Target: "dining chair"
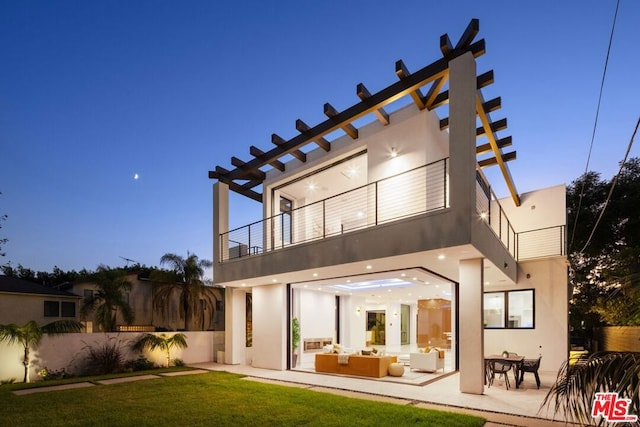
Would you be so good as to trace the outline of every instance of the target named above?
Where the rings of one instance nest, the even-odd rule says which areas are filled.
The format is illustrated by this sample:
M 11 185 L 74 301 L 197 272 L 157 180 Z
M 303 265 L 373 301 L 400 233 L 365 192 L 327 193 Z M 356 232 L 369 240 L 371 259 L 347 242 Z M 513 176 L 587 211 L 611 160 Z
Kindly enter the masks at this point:
M 497 360 L 490 360 L 490 372 L 491 370 L 490 376 L 489 387 L 492 385 L 496 374 L 503 376 L 505 384 L 507 391 L 509 388 L 509 383 L 508 372 L 512 370 L 512 365 L 510 362 Z
M 536 359 L 525 359 L 522 364 L 520 368 L 520 383 L 522 383 L 525 372 L 529 372 L 534 374 L 538 390 L 540 387 L 540 380 L 538 372 L 539 366 L 540 366 L 541 356 Z

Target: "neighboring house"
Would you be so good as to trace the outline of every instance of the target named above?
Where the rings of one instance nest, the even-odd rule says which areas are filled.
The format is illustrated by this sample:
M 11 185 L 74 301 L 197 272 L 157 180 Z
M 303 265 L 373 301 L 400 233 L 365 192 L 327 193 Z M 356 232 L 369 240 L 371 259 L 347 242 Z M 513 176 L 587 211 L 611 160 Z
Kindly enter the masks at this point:
M 14 323 L 21 326 L 32 320 L 41 325 L 47 324 L 58 320 L 79 320 L 80 297 L 71 293 L 59 290 L 21 279 L 0 275 L 0 324 L 7 324 Z
M 436 345 L 447 349 L 448 364 L 460 373 L 460 391 L 481 394 L 484 389 L 484 356 L 508 350 L 533 358 L 543 354 L 541 370 L 557 370 L 568 355 L 568 295 L 565 238 L 565 185 L 519 194 L 506 164 L 516 156 L 501 150 L 511 144 L 511 138 L 495 135 L 506 127 L 506 120 L 493 121 L 489 114 L 500 106 L 499 98 L 485 102 L 480 89 L 493 82 L 493 73 L 477 74 L 475 58 L 485 53 L 484 40 L 474 41 L 479 25 L 474 19 L 454 48 L 446 35 L 441 38 L 442 58 L 411 74 L 400 60 L 395 64 L 398 81 L 373 94 L 361 84 L 356 89 L 361 101 L 339 112 L 328 103 L 323 107 L 328 119 L 311 128 L 300 120 L 295 123 L 299 134 L 288 140 L 272 135 L 273 149 L 249 148 L 252 160 L 231 159 L 232 171 L 219 166 L 208 174 L 214 180 L 214 282 L 225 287 L 226 332 L 225 362 L 279 370 L 298 368 L 300 363 L 313 363 L 308 355 L 330 341 L 355 349 L 383 344 L 388 351 Z M 238 212 L 229 213 L 229 190 L 261 203 L 263 218 L 246 226 L 229 228 Z M 497 201 L 483 170 L 494 165 L 493 182 L 509 190 L 509 197 Z M 291 345 L 291 319 L 299 319 L 301 342 Z M 292 346 L 301 357 L 294 366 Z M 249 292 L 251 296 L 251 319 L 247 317 Z M 252 349 L 247 349 L 247 335 L 251 333 Z
M 119 310 L 116 314 L 116 323 L 120 331 L 133 331 L 177 330 L 184 327 L 184 322 L 180 317 L 178 297 L 173 299 L 163 314 L 153 308 L 153 284 L 149 279 L 142 277 L 136 273 L 129 273 L 126 278 L 132 285 L 131 290 L 125 294 L 126 299 L 132 309 L 135 318 L 131 325 L 126 325 Z M 224 313 L 221 301 L 215 313 L 207 313 L 198 319 L 193 319 L 190 326 L 190 330 L 224 330 Z M 78 283 L 68 284 L 65 289 L 78 295 L 82 296 L 81 308 L 83 303 L 93 298 L 99 288 L 92 282 L 79 282 Z M 85 316 L 80 316 L 80 320 L 85 324 L 88 332 L 99 332 L 100 328 L 96 325 L 92 314 Z

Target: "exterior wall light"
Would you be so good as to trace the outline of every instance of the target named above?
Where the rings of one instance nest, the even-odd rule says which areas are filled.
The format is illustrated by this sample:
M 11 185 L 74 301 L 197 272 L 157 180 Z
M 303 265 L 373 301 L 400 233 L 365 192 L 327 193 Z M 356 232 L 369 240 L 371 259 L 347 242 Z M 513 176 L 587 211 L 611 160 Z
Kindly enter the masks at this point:
M 394 147 L 391 148 L 390 156 L 393 158 L 397 157 L 397 149 Z

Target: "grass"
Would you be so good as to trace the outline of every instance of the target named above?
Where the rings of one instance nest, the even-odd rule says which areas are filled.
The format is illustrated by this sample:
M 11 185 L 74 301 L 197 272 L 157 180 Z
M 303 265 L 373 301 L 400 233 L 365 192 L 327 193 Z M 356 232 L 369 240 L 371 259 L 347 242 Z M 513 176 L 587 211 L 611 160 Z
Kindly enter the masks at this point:
M 80 389 L 46 392 L 17 396 L 11 391 L 20 387 L 19 383 L 0 386 L 0 425 L 33 426 L 168 426 L 184 425 L 195 426 L 231 426 L 242 425 L 263 426 L 280 425 L 336 426 L 407 425 L 446 426 L 482 426 L 486 420 L 478 417 L 401 405 L 350 398 L 304 389 L 243 380 L 240 375 L 223 372 L 212 372 L 203 374 L 161 378 L 120 384 L 102 385 Z M 76 383 L 88 379 L 76 379 Z

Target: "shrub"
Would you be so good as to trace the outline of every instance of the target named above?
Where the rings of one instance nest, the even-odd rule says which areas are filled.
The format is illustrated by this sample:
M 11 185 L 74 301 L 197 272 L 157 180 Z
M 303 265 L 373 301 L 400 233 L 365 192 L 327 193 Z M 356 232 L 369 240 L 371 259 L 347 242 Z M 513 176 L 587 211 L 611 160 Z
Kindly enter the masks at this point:
M 46 366 L 38 372 L 38 376 L 40 377 L 45 381 L 61 379 L 73 377 L 70 373 L 66 372 L 65 368 L 58 370 L 50 370 Z
M 15 383 L 16 379 L 17 378 L 11 378 L 4 380 L 0 380 L 0 385 L 8 384 L 12 384 Z
M 150 370 L 155 368 L 157 366 L 142 355 L 139 355 L 137 359 L 133 359 L 128 361 L 126 365 L 127 370 L 135 371 Z
M 175 358 L 173 361 L 174 366 L 180 367 L 185 366 L 185 364 L 183 360 L 178 358 Z
M 114 337 L 112 337 L 100 345 L 93 347 L 86 345 L 83 349 L 88 352 L 85 362 L 85 373 L 88 375 L 101 375 L 122 372 L 124 369 L 124 359 L 121 348 L 122 343 Z

